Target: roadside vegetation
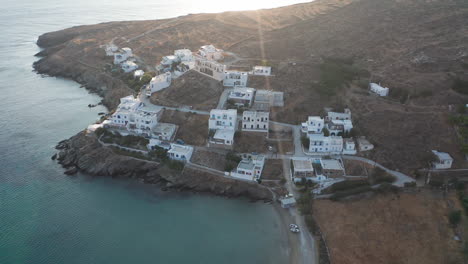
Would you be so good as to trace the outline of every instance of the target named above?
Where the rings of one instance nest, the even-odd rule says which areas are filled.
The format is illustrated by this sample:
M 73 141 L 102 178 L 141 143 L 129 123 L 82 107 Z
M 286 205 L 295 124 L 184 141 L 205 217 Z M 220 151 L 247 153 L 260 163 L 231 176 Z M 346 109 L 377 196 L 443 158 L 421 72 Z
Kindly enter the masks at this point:
M 468 116 L 464 114 L 459 114 L 455 115 L 452 115 L 449 119 L 452 124 L 455 125 L 457 129 L 460 142 L 460 149 L 466 156 L 468 153 Z M 465 105 L 461 107 L 465 108 Z
M 95 132 L 98 137 L 103 142 L 109 144 L 116 144 L 125 147 L 137 149 L 146 151 L 149 140 L 146 138 L 139 136 L 130 135 L 124 136 L 116 132 L 112 132 L 104 128 L 98 128 Z

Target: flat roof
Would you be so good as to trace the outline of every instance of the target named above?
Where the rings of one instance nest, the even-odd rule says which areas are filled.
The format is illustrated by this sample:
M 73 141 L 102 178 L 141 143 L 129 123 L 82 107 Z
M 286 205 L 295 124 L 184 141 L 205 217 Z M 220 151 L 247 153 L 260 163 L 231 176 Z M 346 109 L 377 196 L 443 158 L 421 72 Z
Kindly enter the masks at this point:
M 153 130 L 154 133 L 168 133 L 176 129 L 176 125 L 169 123 L 158 123 L 156 127 Z
M 217 139 L 228 140 L 233 140 L 235 131 L 233 130 L 222 129 L 217 129 L 213 138 Z
M 187 154 L 191 152 L 192 151 L 192 147 L 183 145 L 175 144 L 171 144 L 171 148 L 168 152 L 168 153 L 172 153 Z
M 448 153 L 436 151 L 437 150 L 432 150 L 432 151 L 439 159 L 440 160 L 453 160 L 453 159 Z
M 313 171 L 313 169 L 312 162 L 309 160 L 297 160 L 293 159 L 293 164 L 295 172 L 296 171 Z
M 295 204 L 296 202 L 295 198 L 293 197 L 290 197 L 286 198 L 280 199 L 281 203 L 284 204 Z
M 343 170 L 343 168 L 341 164 L 338 160 L 330 159 L 323 159 L 322 158 L 321 163 L 323 169 L 334 170 Z
M 238 165 L 239 170 L 240 169 L 249 170 L 253 170 L 255 167 L 254 163 L 252 162 L 254 161 L 246 160 L 241 160 Z

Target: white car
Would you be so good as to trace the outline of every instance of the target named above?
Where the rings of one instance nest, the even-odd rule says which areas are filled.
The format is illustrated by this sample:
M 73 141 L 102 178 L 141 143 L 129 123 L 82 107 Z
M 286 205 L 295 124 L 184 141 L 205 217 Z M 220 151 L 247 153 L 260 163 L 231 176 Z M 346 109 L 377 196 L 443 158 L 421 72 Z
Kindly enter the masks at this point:
M 299 227 L 295 224 L 290 224 L 289 226 L 290 228 L 294 228 L 294 229 Z
M 294 233 L 299 233 L 300 232 L 299 228 L 290 228 L 290 231 Z

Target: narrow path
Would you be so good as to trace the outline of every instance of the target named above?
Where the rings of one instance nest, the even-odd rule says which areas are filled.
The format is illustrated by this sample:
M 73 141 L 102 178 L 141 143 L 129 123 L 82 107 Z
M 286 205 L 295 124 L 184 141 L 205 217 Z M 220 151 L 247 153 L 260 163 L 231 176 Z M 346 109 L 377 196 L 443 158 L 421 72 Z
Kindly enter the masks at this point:
M 365 158 L 356 156 L 342 155 L 343 160 L 344 159 L 361 161 L 373 166 L 379 167 L 388 173 L 396 177 L 398 179 L 392 184 L 399 187 L 404 187 L 404 183 L 409 182 L 416 182 L 414 181 L 416 180 L 409 176 L 397 171 L 391 170 L 378 163 L 375 161 Z

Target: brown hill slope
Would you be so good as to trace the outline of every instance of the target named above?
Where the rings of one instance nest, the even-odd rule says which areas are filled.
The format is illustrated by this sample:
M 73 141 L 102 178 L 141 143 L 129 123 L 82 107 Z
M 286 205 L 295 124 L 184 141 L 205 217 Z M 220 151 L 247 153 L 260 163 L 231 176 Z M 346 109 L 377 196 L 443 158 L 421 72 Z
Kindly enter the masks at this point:
M 316 114 L 325 106 L 349 106 L 353 112 L 354 119 L 361 133 L 366 135 L 378 146 L 371 156 L 387 166 L 404 170 L 408 172 L 426 165 L 424 152 L 433 149 L 450 152 L 456 159 L 456 167 L 466 166 L 459 148 L 456 133 L 447 121 L 448 105 L 465 103 L 468 98 L 455 93 L 450 88 L 455 76 L 466 76 L 466 66 L 468 62 L 468 3 L 463 0 L 321 0 L 314 2 L 267 10 L 188 15 L 172 19 L 148 21 L 113 22 L 71 28 L 42 35 L 37 43 L 46 49 L 40 54 L 45 56 L 34 65 L 37 72 L 68 77 L 85 84 L 102 95 L 107 106 L 114 109 L 120 97 L 133 92 L 121 81 L 105 70 L 105 66 L 112 63 L 99 46 L 112 41 L 120 47 L 130 46 L 138 57 L 139 63 L 147 70 L 152 70 L 162 55 L 169 54 L 175 49 L 185 47 L 194 50 L 201 45 L 209 43 L 250 58 L 264 58 L 272 62 L 276 77 L 251 79 L 253 87 L 272 89 L 285 92 L 285 108 L 274 109 L 273 119 L 297 124 L 311 114 Z M 342 58 L 353 57 L 357 66 L 371 72 L 371 81 L 380 81 L 394 91 L 402 91 L 405 104 L 369 96 L 354 85 L 340 91 L 335 96 L 323 96 L 316 89 L 320 79 L 320 58 L 328 56 Z

